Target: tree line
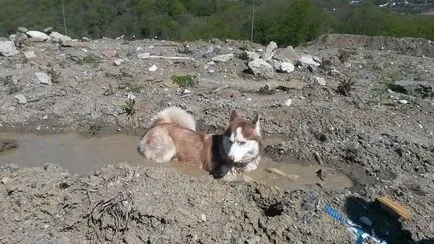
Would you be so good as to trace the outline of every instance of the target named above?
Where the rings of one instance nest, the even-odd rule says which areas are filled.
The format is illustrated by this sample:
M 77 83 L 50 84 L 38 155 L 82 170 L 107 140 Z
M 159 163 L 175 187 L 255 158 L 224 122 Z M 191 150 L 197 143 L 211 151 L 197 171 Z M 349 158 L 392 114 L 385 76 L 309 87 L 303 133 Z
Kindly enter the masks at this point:
M 63 17 L 65 16 L 67 34 L 72 37 L 77 38 L 84 36 L 94 38 L 108 37 L 112 38 L 123 35 L 128 38 L 155 38 L 182 41 L 217 38 L 244 39 L 250 39 L 252 20 L 252 14 L 253 0 L 126 0 L 122 1 L 110 0 L 2 0 L 0 11 L 0 35 L 5 36 L 16 32 L 16 27 L 21 26 L 39 30 L 51 26 L 58 32 L 64 33 L 64 26 Z M 434 40 L 434 15 L 402 14 L 394 13 L 387 9 L 377 7 L 374 0 L 367 1 L 362 4 L 349 5 L 347 0 L 254 0 L 255 6 L 253 41 L 265 44 L 272 40 L 283 46 L 288 45 L 296 46 L 311 40 L 324 33 L 343 33 L 369 35 L 420 37 Z M 62 10 L 62 1 L 65 12 L 64 16 Z

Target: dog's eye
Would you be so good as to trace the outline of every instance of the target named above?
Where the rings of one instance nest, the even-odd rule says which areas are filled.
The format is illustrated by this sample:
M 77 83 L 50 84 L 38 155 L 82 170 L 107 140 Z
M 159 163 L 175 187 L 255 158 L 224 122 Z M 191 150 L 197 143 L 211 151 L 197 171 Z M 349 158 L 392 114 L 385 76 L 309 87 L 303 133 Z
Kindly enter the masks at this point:
M 247 143 L 244 141 L 238 143 L 241 145 L 245 145 Z

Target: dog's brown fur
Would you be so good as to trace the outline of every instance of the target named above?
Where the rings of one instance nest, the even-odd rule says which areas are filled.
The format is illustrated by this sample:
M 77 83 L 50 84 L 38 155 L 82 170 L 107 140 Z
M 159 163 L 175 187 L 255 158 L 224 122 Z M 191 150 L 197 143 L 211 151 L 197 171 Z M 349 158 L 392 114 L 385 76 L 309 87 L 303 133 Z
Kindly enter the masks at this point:
M 249 139 L 257 140 L 262 150 L 261 136 L 255 132 L 255 126 L 249 121 L 241 117 L 234 110 L 231 114 L 228 126 L 224 134 L 203 134 L 196 131 L 194 121 L 188 114 L 181 110 L 176 108 L 168 108 L 155 116 L 154 121 L 140 142 L 139 151 L 147 158 L 159 162 L 167 162 L 174 159 L 181 163 L 186 164 L 205 169 L 210 172 L 213 172 L 224 166 L 221 170 L 228 173 L 233 166 L 227 157 L 223 142 L 223 137 L 240 126 L 244 135 Z

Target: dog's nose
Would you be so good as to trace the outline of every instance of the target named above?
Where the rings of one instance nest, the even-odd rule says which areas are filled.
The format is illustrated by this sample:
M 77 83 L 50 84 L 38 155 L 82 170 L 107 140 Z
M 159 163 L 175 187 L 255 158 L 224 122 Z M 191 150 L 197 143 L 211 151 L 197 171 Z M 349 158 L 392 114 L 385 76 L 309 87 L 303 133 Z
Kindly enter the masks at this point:
M 234 161 L 234 157 L 232 156 L 230 156 L 228 157 L 230 161 Z

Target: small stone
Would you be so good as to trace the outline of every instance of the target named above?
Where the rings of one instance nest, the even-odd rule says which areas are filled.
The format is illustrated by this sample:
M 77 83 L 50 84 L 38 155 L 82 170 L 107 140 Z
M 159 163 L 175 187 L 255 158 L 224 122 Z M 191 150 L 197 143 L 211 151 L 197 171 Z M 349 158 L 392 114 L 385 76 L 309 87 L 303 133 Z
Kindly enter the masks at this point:
M 191 93 L 191 91 L 187 89 L 184 89 L 183 94 L 187 94 Z
M 18 94 L 13 97 L 16 99 L 17 99 L 19 104 L 26 104 L 27 102 L 27 101 L 26 97 L 22 94 Z
M 70 37 L 57 32 L 52 32 L 51 34 L 50 32 L 50 37 L 56 41 L 60 41 L 63 42 L 68 41 L 72 41 L 72 38 Z
M 327 85 L 326 84 L 326 82 L 324 78 L 316 76 L 314 76 L 315 81 L 319 84 L 323 86 Z
M 125 62 L 125 60 L 123 59 L 117 59 L 113 61 L 114 64 L 118 66 Z
M 43 32 L 47 34 L 48 34 L 52 33 L 53 27 L 48 27 L 44 29 Z
M 35 75 L 37 79 L 37 83 L 40 84 L 40 83 L 50 85 L 52 85 L 51 77 L 47 74 L 42 72 L 36 72 Z
M 262 54 L 262 59 L 265 61 L 271 60 L 276 51 L 277 47 L 277 44 L 275 42 L 271 41 L 267 47 L 263 55 Z
M 36 130 L 39 131 L 41 130 L 41 126 L 40 125 L 36 127 Z
M 302 64 L 307 65 L 311 65 L 317 66 L 321 65 L 315 61 L 314 60 L 311 55 L 306 55 L 302 56 L 299 60 Z
M 207 218 L 205 214 L 201 214 L 201 220 L 204 222 L 208 221 L 207 220 Z
M 38 31 L 27 31 L 26 34 L 31 38 L 35 38 L 43 40 L 46 40 L 51 39 L 49 38 L 51 37 L 46 34 L 42 32 Z
M 408 104 L 408 101 L 403 99 L 398 101 L 400 102 L 398 103 L 404 104 Z
M 19 27 L 16 29 L 20 32 L 24 33 L 28 32 L 28 29 L 24 27 Z
M 282 62 L 280 68 L 280 70 L 286 73 L 290 73 L 294 71 L 295 70 L 295 66 L 292 64 L 288 62 Z
M 229 53 L 229 54 L 220 55 L 212 58 L 212 61 L 217 62 L 226 62 L 230 60 L 234 57 L 234 54 L 233 53 Z
M 48 119 L 48 115 L 45 115 L 45 116 L 41 118 L 44 120 Z
M 17 55 L 19 52 L 16 48 L 14 42 L 10 41 L 0 41 L 0 55 L 8 57 Z
M 146 59 L 150 57 L 150 53 L 144 52 L 143 53 L 139 53 L 138 52 L 137 57 L 141 59 Z
M 29 59 L 37 57 L 36 56 L 35 52 L 33 51 L 26 51 L 28 52 L 24 52 L 24 55 L 26 59 Z
M 280 60 L 278 61 L 288 62 L 292 64 L 295 64 L 300 58 L 300 57 L 293 48 L 292 46 L 288 46 L 287 48 L 283 49 L 277 49 L 276 53 L 274 54 L 273 59 Z
M 35 181 L 31 183 L 31 188 L 37 188 L 39 184 L 39 183 Z
M 158 69 L 156 65 L 154 63 L 152 66 L 147 69 L 152 72 L 153 72 L 157 70 Z
M 289 99 L 285 101 L 285 105 L 287 106 L 291 106 L 292 102 L 292 99 Z
M 363 216 L 359 218 L 360 221 L 367 226 L 372 226 L 372 221 L 368 218 L 364 216 Z
M 5 185 L 11 182 L 11 179 L 8 177 L 3 177 L 1 181 L 1 183 Z
M 261 76 L 268 78 L 269 78 L 273 77 L 274 73 L 274 68 L 268 63 L 262 59 L 257 59 L 248 63 L 248 66 L 250 70 L 254 75 Z
M 255 52 L 249 51 L 245 51 L 246 56 L 248 61 L 252 61 L 256 59 L 259 59 L 260 57 L 260 55 Z

